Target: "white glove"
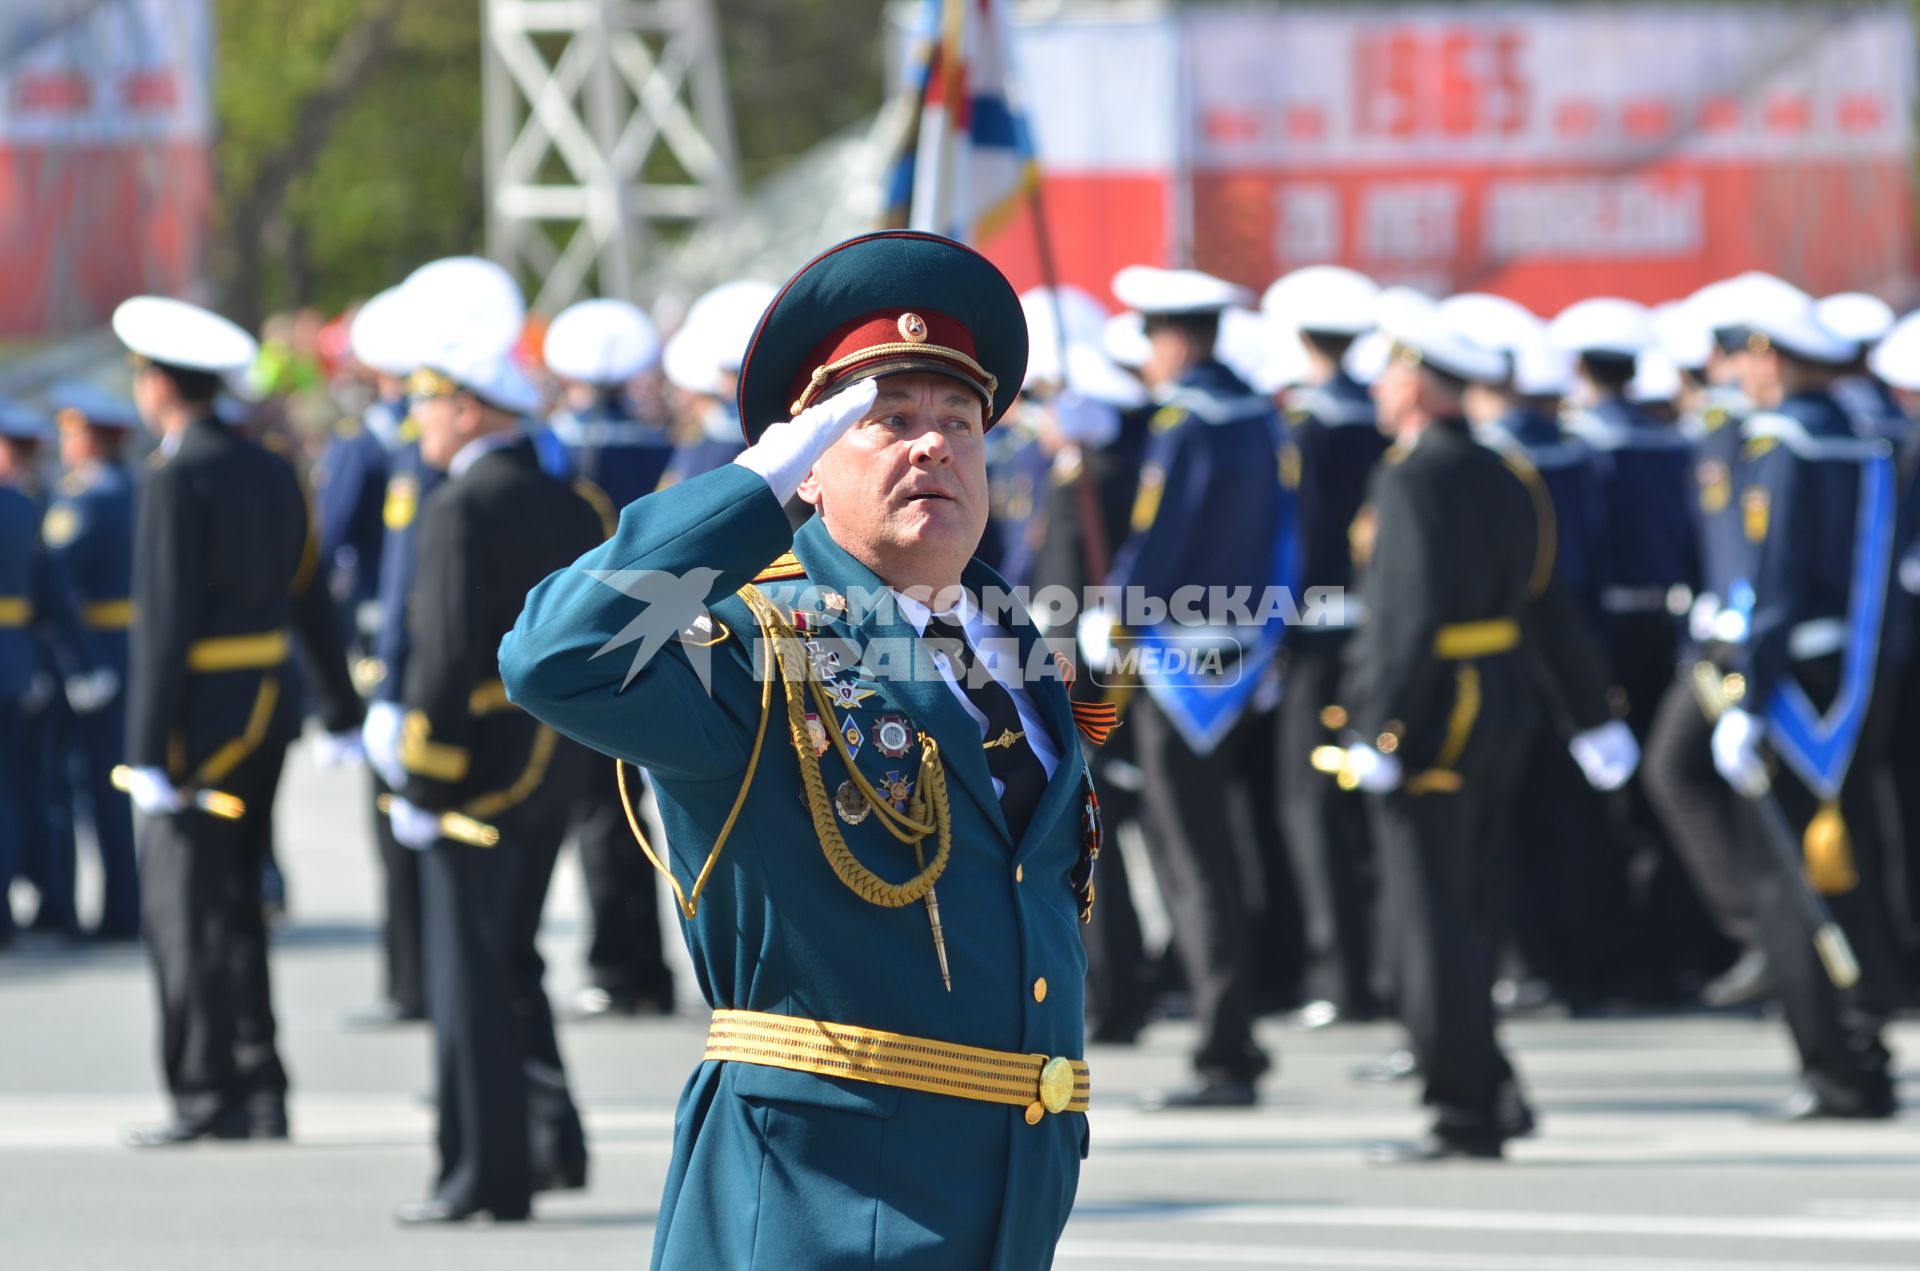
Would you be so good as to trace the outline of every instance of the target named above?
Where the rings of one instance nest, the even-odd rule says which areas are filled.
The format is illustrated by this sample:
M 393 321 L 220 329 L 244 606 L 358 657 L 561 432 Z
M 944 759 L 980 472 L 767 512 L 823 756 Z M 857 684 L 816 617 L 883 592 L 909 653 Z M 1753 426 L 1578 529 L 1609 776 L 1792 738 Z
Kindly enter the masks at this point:
M 1766 794 L 1770 784 L 1760 750 L 1762 723 L 1752 714 L 1743 710 L 1730 710 L 1721 716 L 1711 735 L 1711 750 L 1715 768 L 1738 793 L 1751 799 Z
M 1347 748 L 1347 770 L 1353 777 L 1358 789 L 1370 793 L 1384 793 L 1394 790 L 1401 784 L 1402 771 L 1399 759 L 1364 743 L 1352 743 Z
M 162 768 L 137 767 L 128 770 L 127 793 L 137 809 L 147 815 L 163 815 L 181 812 L 187 805 Z
M 368 706 L 360 736 L 364 753 L 373 769 L 388 787 L 397 788 L 405 784 L 405 772 L 399 760 L 398 752 L 404 712 L 396 702 L 378 701 Z
M 437 814 L 423 810 L 396 796 L 389 805 L 389 819 L 395 839 L 404 846 L 417 851 L 423 851 L 431 847 L 440 839 L 439 818 Z
M 1113 613 L 1103 608 L 1092 608 L 1082 612 L 1077 622 L 1077 641 L 1089 666 L 1103 671 L 1110 666 L 1114 636 L 1117 626 Z
M 343 732 L 322 734 L 315 742 L 315 757 L 319 766 L 326 769 L 338 769 L 355 765 L 367 757 L 359 732 L 349 730 Z
M 94 671 L 67 678 L 64 684 L 65 695 L 73 711 L 80 715 L 91 715 L 106 706 L 120 691 L 120 679 L 112 668 L 102 667 Z
M 758 441 L 732 461 L 761 475 L 777 499 L 783 503 L 791 499 L 817 460 L 841 438 L 852 425 L 866 416 L 878 394 L 877 380 L 864 380 L 810 407 L 792 419 L 768 425 Z
M 1633 776 L 1640 759 L 1640 749 L 1628 726 L 1623 721 L 1615 720 L 1576 734 L 1570 739 L 1569 749 L 1592 788 L 1605 792 L 1619 789 Z

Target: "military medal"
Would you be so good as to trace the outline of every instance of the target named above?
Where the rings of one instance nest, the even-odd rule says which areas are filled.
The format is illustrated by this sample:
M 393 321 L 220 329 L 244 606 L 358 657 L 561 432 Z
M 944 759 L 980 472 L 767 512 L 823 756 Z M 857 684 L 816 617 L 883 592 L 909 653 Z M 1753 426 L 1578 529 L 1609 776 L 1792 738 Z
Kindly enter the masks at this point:
M 840 785 L 834 797 L 835 810 L 841 820 L 850 825 L 857 825 L 863 822 L 870 814 L 873 809 L 863 793 L 857 789 L 852 781 L 848 780 Z
M 840 732 L 847 745 L 849 759 L 856 757 L 865 739 L 865 737 L 853 716 L 848 716 L 843 722 Z
M 912 731 L 905 717 L 898 714 L 889 713 L 881 715 L 876 723 L 873 738 L 877 748 L 886 758 L 897 759 L 904 758 L 912 748 Z
M 857 682 L 835 680 L 828 682 L 825 686 L 830 696 L 842 709 L 851 710 L 858 709 L 859 703 L 866 698 L 874 695 L 875 690 L 861 687 Z
M 912 796 L 914 783 L 898 770 L 890 770 L 883 776 L 880 788 L 882 792 L 896 811 L 905 812 Z
M 822 596 L 822 604 L 829 613 L 844 614 L 848 611 L 848 602 L 845 596 L 837 592 L 829 591 Z
M 808 743 L 811 747 L 816 758 L 823 756 L 830 747 L 829 737 L 818 715 L 809 711 L 804 717 Z
M 830 681 L 839 671 L 841 667 L 840 657 L 837 651 L 825 648 L 819 640 L 806 640 L 804 646 L 817 678 Z

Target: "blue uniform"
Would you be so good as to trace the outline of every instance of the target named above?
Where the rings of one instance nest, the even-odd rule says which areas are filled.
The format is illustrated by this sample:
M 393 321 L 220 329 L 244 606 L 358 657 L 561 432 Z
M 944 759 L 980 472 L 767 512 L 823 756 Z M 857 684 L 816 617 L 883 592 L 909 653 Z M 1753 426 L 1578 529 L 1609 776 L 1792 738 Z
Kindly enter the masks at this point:
M 605 395 L 595 407 L 581 412 L 562 412 L 554 417 L 550 429 L 565 447 L 573 466 L 573 474 L 599 487 L 618 509 L 658 488 L 674 456 L 674 447 L 665 428 L 637 420 L 617 395 Z
M 37 673 L 37 656 L 29 628 L 33 613 L 34 571 L 39 552 L 37 537 L 38 515 L 30 498 L 10 486 L 0 485 L 0 892 L 24 865 L 20 855 L 25 819 L 43 796 L 23 786 L 23 759 L 28 745 L 22 706 Z M 0 941 L 12 936 L 11 909 L 0 903 Z
M 1044 510 L 1052 461 L 1038 437 L 1007 424 L 987 435 L 990 520 L 978 555 L 1016 587 L 1031 583 L 1035 558 L 1044 530 Z
M 1070 882 L 1084 864 L 1080 814 L 1085 789 L 1068 698 L 1057 679 L 1027 684 L 1060 761 L 1018 842 L 1009 834 L 976 721 L 931 666 L 929 651 L 897 606 L 866 607 L 885 587 L 812 521 L 795 531 L 759 476 L 731 465 L 626 506 L 612 539 L 535 588 L 498 658 L 510 700 L 562 732 L 651 772 L 674 874 L 690 891 L 729 817 L 752 754 L 758 756 L 737 820 L 683 934 L 708 1003 L 1024 1054 L 1079 1057 L 1083 1039 L 1079 899 Z M 1088 1134 L 1084 1114 L 1016 1107 L 748 1062 L 704 1060 L 681 1095 L 653 1259 L 658 1268 L 811 1266 L 1022 1269 L 1045 1266 L 1070 1210 Z M 781 715 L 760 742 L 762 689 L 753 671 L 760 620 L 738 593 L 755 579 L 781 619 L 805 606 L 820 631 L 850 642 L 831 689 L 842 705 L 820 726 L 858 739 L 852 762 L 880 790 L 916 776 L 934 738 L 950 798 L 952 854 L 937 887 L 951 962 L 951 992 L 944 990 L 923 905 L 880 907 L 853 891 L 815 842 L 823 813 L 857 862 L 895 883 L 915 874 L 914 856 L 868 815 L 842 758 Z M 601 650 L 651 610 L 587 571 L 613 570 L 612 581 L 716 571 L 654 618 L 638 646 L 655 654 L 635 671 L 630 649 Z M 1047 653 L 1023 612 L 1003 621 L 1025 661 Z M 831 812 L 809 798 L 796 745 L 817 754 Z M 1000 582 L 977 562 L 962 577 L 976 591 Z M 853 672 L 863 657 L 895 660 L 871 679 Z M 791 546 L 790 568 L 769 568 Z M 697 613 L 703 588 L 711 618 Z
M 1571 421 L 1570 431 L 1596 452 L 1605 500 L 1604 525 L 1597 578 L 1605 612 L 1617 616 L 1668 612 L 1668 592 L 1677 585 L 1692 587 L 1699 571 L 1689 503 L 1692 457 L 1687 437 L 1678 428 L 1656 422 L 1637 407 L 1621 399 L 1608 399 Z
M 129 631 L 135 619 L 132 600 L 135 487 L 129 472 L 117 464 L 98 463 L 68 475 L 61 483 L 42 525 L 52 586 L 78 609 L 77 647 L 65 651 L 66 671 L 111 669 L 124 689 L 128 677 Z M 80 784 L 95 832 L 106 882 L 100 930 L 124 936 L 138 931 L 139 911 L 130 804 L 126 795 L 111 786 L 111 769 L 125 760 L 125 698 L 117 696 L 98 710 L 73 716 Z
M 341 631 L 350 644 L 360 635 L 358 617 L 362 605 L 375 600 L 380 592 L 379 568 L 384 530 L 382 515 L 388 472 L 388 447 L 376 430 L 362 420 L 342 419 L 313 469 L 311 479 L 322 559 L 331 596 L 341 615 Z
M 399 702 L 410 643 L 406 610 L 415 570 L 417 516 L 425 499 L 444 478 L 444 473 L 423 463 L 417 438 L 403 435 L 402 444 L 389 455 L 388 476 L 382 512 L 384 534 L 379 572 L 380 619 L 374 654 L 380 670 L 371 696 L 377 701 Z
M 730 436 L 720 437 L 709 434 L 678 448 L 660 483 L 661 488 L 701 475 L 732 462 L 745 448 L 737 427 L 737 417 L 733 417 L 735 424 Z
M 1367 482 L 1389 443 L 1376 426 L 1375 410 L 1368 389 L 1342 371 L 1323 384 L 1294 389 L 1284 399 L 1285 444 L 1281 458 L 1282 479 L 1294 490 L 1299 524 L 1300 586 L 1306 590 L 1320 587 L 1346 589 L 1351 586 L 1353 575 L 1349 530 L 1366 496 Z

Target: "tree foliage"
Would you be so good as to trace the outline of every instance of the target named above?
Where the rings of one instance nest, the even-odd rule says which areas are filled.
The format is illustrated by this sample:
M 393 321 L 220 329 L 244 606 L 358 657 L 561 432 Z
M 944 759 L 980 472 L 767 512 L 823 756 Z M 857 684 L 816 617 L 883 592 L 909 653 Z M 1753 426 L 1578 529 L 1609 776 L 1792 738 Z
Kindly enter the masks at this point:
M 219 207 L 215 271 L 235 316 L 253 320 L 271 310 L 308 302 L 331 308 L 391 284 L 424 259 L 483 248 L 481 66 L 482 0 L 215 0 Z M 882 96 L 882 0 L 718 0 L 717 8 L 744 179 L 753 181 L 826 136 L 872 113 Z

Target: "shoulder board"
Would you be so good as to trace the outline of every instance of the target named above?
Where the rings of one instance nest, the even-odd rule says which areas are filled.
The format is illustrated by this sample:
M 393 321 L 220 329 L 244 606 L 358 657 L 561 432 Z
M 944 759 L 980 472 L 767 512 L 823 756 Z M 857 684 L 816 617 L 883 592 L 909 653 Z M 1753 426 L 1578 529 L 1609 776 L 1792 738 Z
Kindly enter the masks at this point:
M 1162 411 L 1178 409 L 1204 423 L 1213 425 L 1234 423 L 1265 415 L 1270 417 L 1272 406 L 1267 398 L 1252 393 L 1228 397 L 1218 397 L 1191 389 L 1176 389 L 1168 399 Z M 1158 425 L 1160 417 L 1157 413 L 1154 422 Z
M 410 414 L 401 423 L 396 434 L 402 443 L 410 444 L 419 440 L 420 428 L 418 421 Z
M 1775 443 L 1784 446 L 1798 457 L 1811 460 L 1841 460 L 1855 462 L 1867 462 L 1891 457 L 1891 448 L 1885 440 L 1854 437 L 1817 437 L 1810 434 L 1799 420 L 1781 413 L 1768 411 L 1749 416 L 1741 425 L 1742 453 L 1744 458 L 1754 458 L 1770 449 L 1771 445 L 1756 447 L 1758 443 Z
M 617 528 L 618 514 L 609 496 L 595 483 L 583 477 L 574 479 L 571 485 L 572 490 L 592 507 L 601 523 L 603 535 L 610 538 Z
M 337 437 L 344 439 L 351 439 L 360 435 L 364 430 L 364 425 L 360 419 L 350 416 L 344 416 L 335 423 L 334 432 Z
M 1184 408 L 1172 405 L 1160 407 L 1152 416 L 1150 422 L 1150 431 L 1156 434 L 1167 432 L 1185 422 L 1189 416 L 1189 412 Z
M 756 575 L 752 581 L 756 583 L 796 578 L 805 576 L 805 568 L 790 550 L 777 558 Z
M 1732 415 L 1726 408 L 1716 405 L 1709 405 L 1699 416 L 1701 427 L 1704 432 L 1711 433 L 1727 423 L 1732 419 Z

